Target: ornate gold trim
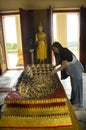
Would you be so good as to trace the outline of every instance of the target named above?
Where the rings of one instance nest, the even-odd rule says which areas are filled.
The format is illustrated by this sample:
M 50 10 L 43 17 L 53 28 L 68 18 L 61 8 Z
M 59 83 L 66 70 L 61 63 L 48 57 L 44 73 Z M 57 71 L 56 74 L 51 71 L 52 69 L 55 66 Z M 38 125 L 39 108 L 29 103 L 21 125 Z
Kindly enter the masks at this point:
M 45 126 L 50 127 L 54 127 L 63 126 L 67 126 L 71 125 L 72 127 L 72 122 L 70 116 L 69 115 L 67 116 L 68 115 L 64 116 L 66 115 L 62 116 L 64 115 L 56 117 L 55 116 L 51 117 L 52 116 L 46 117 L 35 117 L 33 118 L 29 117 L 31 118 L 27 117 L 11 117 L 13 116 L 9 117 L 3 117 L 0 121 L 0 127 L 47 127 Z
M 8 99 L 10 100 L 5 100 L 5 103 L 8 104 L 12 103 L 12 104 L 16 103 L 21 104 L 42 104 L 53 103 L 66 102 L 68 100 L 65 98 L 54 98 L 50 99 L 35 99 L 37 100 L 32 99 L 26 100 L 28 99 L 22 100 L 23 99 L 19 100 L 16 99 L 12 100 Z
M 17 108 L 13 107 L 15 108 L 11 107 L 13 108 L 6 108 L 4 112 L 4 116 L 15 116 L 13 117 L 18 116 L 24 116 L 22 117 L 31 116 L 29 117 L 33 116 L 31 117 L 40 116 L 51 116 L 55 115 L 53 116 L 64 115 L 69 115 L 70 114 L 67 106 L 66 105 L 64 106 L 56 106 L 52 107 L 54 106 L 49 107 L 45 107 L 35 108 L 23 108 L 19 107 L 21 108 L 15 107 Z

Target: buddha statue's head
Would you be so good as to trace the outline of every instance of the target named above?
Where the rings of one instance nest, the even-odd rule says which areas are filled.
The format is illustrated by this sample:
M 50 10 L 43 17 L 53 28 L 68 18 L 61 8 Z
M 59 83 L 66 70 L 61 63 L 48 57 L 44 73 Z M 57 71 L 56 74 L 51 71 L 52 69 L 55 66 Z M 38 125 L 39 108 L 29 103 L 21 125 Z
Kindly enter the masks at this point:
M 43 31 L 43 27 L 41 21 L 38 27 L 39 32 L 42 32 Z

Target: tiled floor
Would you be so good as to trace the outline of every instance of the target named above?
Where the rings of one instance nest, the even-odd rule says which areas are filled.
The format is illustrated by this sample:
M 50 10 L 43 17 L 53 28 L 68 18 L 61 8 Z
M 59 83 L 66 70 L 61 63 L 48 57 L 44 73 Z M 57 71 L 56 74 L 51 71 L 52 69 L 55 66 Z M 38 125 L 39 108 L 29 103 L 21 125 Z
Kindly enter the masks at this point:
M 0 77 L 0 105 L 4 103 L 4 98 L 7 96 L 8 92 L 8 90 L 9 92 L 11 88 L 12 90 L 15 85 L 18 79 L 18 78 L 22 72 L 24 70 L 19 69 L 21 70 L 10 70 L 5 73 L 1 76 Z

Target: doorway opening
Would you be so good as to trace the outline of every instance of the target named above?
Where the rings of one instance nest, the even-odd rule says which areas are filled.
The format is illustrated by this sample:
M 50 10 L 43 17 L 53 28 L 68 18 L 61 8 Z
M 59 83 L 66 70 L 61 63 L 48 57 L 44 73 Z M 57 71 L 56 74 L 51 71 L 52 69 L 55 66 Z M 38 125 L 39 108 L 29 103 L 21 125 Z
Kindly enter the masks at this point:
M 7 58 L 7 68 L 10 69 L 15 69 L 24 68 L 23 58 L 22 47 L 21 35 L 20 20 L 20 16 L 18 15 L 7 15 L 2 17 L 3 23 L 4 38 L 5 42 L 6 60 Z
M 54 43 L 56 41 L 60 41 L 58 42 L 62 43 L 63 48 L 64 47 L 67 47 L 69 49 L 75 54 L 78 59 L 79 59 L 79 28 L 80 30 L 79 25 L 79 12 L 73 12 L 75 13 L 71 12 L 73 13 L 66 12 L 68 13 L 53 13 L 53 39 Z

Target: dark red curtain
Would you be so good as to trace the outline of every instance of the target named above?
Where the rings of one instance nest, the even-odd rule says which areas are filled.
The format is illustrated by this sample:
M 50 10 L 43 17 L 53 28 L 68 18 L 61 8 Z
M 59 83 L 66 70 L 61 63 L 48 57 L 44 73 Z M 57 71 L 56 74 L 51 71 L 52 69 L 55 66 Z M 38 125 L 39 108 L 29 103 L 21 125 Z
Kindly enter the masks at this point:
M 24 63 L 24 67 L 26 67 L 28 63 L 29 65 L 31 62 L 31 58 L 29 50 L 31 45 L 30 45 L 32 41 L 30 40 L 33 38 L 30 37 L 32 33 L 33 27 L 31 31 L 31 27 L 30 23 L 31 23 L 34 21 L 30 22 L 31 21 L 30 12 L 31 11 L 25 10 L 20 8 L 20 19 L 21 27 L 22 41 L 23 55 Z
M 80 12 L 80 61 L 83 65 L 85 68 L 86 60 L 86 8 L 82 6 L 81 5 Z
M 48 23 L 47 21 L 48 25 L 48 33 L 49 31 L 48 35 L 49 41 L 48 39 L 49 43 L 48 52 L 49 59 L 49 63 L 52 63 L 52 52 L 51 47 L 53 39 L 53 30 L 52 32 L 53 28 L 52 22 L 53 18 L 52 9 L 50 6 L 48 10 L 47 9 L 48 15 Z

